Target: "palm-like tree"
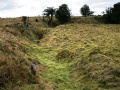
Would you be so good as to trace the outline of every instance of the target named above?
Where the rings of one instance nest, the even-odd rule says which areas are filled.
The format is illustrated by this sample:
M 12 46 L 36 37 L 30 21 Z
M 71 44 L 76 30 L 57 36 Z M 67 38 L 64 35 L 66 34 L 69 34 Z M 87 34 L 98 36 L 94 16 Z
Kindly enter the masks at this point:
M 50 25 L 51 24 L 53 20 L 53 16 L 55 13 L 55 9 L 52 7 L 46 7 L 48 8 L 43 11 L 43 15 L 47 17 L 48 19 L 48 24 Z

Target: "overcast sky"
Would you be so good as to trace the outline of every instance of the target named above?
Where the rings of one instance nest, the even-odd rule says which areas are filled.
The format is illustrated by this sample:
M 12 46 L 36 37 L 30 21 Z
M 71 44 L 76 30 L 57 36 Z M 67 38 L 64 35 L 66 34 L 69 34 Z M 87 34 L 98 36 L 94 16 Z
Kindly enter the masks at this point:
M 0 0 L 0 17 L 12 17 L 27 16 L 35 16 L 42 15 L 43 10 L 47 8 L 48 7 L 52 7 L 57 8 L 61 5 L 63 4 L 67 4 L 71 11 L 72 15 L 76 16 L 77 14 L 77 16 L 80 15 L 80 11 L 79 13 L 81 7 L 85 4 L 89 5 L 91 11 L 95 11 L 95 13 L 96 15 L 101 14 L 102 11 L 106 11 L 104 10 L 108 7 L 112 7 L 115 3 L 120 2 L 120 0 Z

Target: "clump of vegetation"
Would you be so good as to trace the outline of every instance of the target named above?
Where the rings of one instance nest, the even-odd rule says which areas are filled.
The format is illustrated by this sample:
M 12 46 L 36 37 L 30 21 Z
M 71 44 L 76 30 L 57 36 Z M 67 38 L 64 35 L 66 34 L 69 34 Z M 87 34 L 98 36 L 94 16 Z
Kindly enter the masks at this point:
M 115 4 L 114 3 L 114 7 L 110 7 L 106 9 L 107 10 L 103 13 L 103 15 L 104 13 L 103 18 L 106 23 L 116 24 L 120 24 L 120 16 L 119 18 L 120 14 L 120 2 L 119 2 Z
M 86 17 L 89 16 L 93 15 L 94 12 L 92 11 L 90 11 L 90 9 L 88 5 L 87 4 L 83 5 L 83 6 L 80 10 L 81 14 Z
M 43 19 L 44 20 L 46 19 L 44 18 L 45 16 L 48 20 L 48 25 L 51 25 L 53 20 L 53 17 L 55 13 L 55 9 L 53 7 L 49 7 L 43 11 L 43 16 L 44 14 Z
M 55 17 L 56 17 L 59 22 L 63 24 L 66 23 L 70 22 L 71 20 L 71 15 L 70 10 L 66 4 L 63 4 L 60 6 L 59 7 L 56 11 Z
M 72 60 L 74 55 L 74 53 L 69 51 L 70 50 L 63 50 L 61 51 L 57 54 L 56 59 L 61 61 L 65 60 L 65 63 L 67 60 L 67 62 Z

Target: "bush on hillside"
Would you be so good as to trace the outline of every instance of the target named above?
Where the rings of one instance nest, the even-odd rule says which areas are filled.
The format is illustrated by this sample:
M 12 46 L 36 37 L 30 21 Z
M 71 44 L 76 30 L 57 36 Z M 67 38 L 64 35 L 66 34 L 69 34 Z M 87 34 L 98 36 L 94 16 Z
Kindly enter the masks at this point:
M 71 21 L 71 15 L 70 10 L 66 4 L 62 4 L 61 7 L 60 5 L 56 12 L 55 16 L 60 23 L 62 24 L 67 23 Z
M 103 18 L 106 23 L 116 24 L 120 24 L 120 2 L 119 2 L 115 4 L 114 4 L 113 8 L 111 7 L 107 8 L 105 12 L 104 13 Z

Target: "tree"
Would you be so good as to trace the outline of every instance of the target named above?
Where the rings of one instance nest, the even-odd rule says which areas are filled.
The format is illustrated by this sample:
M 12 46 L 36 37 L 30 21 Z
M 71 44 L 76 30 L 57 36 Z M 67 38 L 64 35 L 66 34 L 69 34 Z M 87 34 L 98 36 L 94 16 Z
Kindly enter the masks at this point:
M 87 4 L 83 5 L 83 6 L 80 10 L 81 14 L 86 17 L 92 15 L 93 15 L 94 12 L 92 11 L 90 11 L 90 9 L 88 5 Z
M 55 13 L 55 9 L 52 7 L 46 7 L 48 8 L 43 11 L 43 15 L 45 15 L 48 19 L 48 24 L 50 25 L 51 24 L 53 20 L 53 16 Z
M 56 17 L 59 22 L 63 24 L 69 22 L 70 22 L 71 18 L 71 15 L 70 10 L 66 4 L 63 4 L 60 6 L 59 7 L 56 11 L 55 17 Z
M 112 9 L 114 9 L 110 7 L 108 8 L 107 8 L 105 12 L 102 13 L 104 14 L 103 17 L 104 21 L 107 23 L 112 23 L 112 17 L 113 19 L 112 14 Z
M 120 24 L 120 2 L 117 3 L 113 5 L 115 6 L 107 8 L 105 12 L 103 14 L 103 18 L 106 23 L 116 24 Z
M 117 3 L 113 5 L 115 6 L 112 8 L 112 18 L 113 16 L 112 21 L 113 23 L 120 24 L 120 2 Z

